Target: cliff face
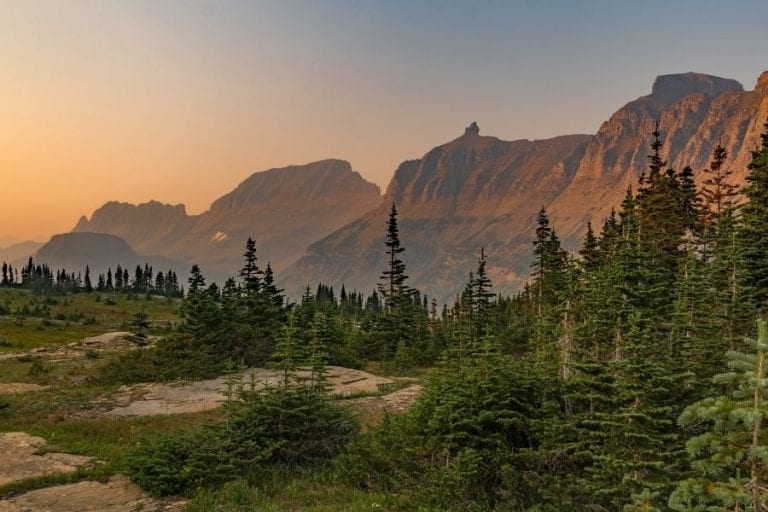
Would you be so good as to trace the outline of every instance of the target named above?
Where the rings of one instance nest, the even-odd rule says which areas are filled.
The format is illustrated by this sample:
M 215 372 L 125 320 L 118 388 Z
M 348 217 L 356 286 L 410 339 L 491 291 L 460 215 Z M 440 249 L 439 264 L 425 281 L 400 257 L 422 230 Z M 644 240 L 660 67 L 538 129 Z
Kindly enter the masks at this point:
M 279 271 L 299 257 L 310 243 L 332 232 L 378 205 L 381 199 L 379 188 L 353 171 L 349 163 L 341 160 L 325 160 L 305 165 L 274 169 L 253 174 L 232 191 L 214 202 L 208 211 L 196 216 L 187 215 L 183 205 L 164 205 L 154 201 L 138 205 L 111 202 L 96 210 L 89 221 L 84 216 L 73 230 L 115 234 L 124 238 L 140 252 L 164 255 L 189 264 L 198 263 L 207 277 L 219 281 L 237 273 L 241 265 L 245 242 L 249 236 L 256 241 L 260 266 L 270 262 L 275 271 Z
M 509 293 L 520 288 L 528 275 L 536 212 L 543 206 L 549 211 L 553 224 L 569 249 L 577 248 L 589 220 L 599 227 L 611 208 L 619 204 L 629 184 L 634 186 L 641 171 L 646 167 L 654 121 L 659 120 L 665 143 L 663 155 L 676 170 L 690 164 L 699 178 L 719 140 L 730 152 L 729 164 L 735 171 L 735 180 L 743 181 L 752 148 L 756 147 L 768 112 L 768 71 L 760 77 L 754 91 L 745 91 L 737 81 L 694 73 L 661 76 L 656 79 L 651 94 L 632 101 L 617 111 L 594 136 L 574 135 L 539 141 L 507 141 L 481 136 L 474 122 L 462 137 L 429 151 L 422 159 L 401 163 L 390 184 L 381 207 L 310 246 L 304 256 L 282 274 L 281 284 L 295 294 L 304 283 L 321 281 L 337 286 L 344 282 L 348 288 L 369 291 L 375 287 L 378 272 L 385 266 L 383 239 L 387 212 L 392 201 L 398 205 L 402 241 L 407 251 L 402 255 L 411 277 L 411 284 L 448 301 L 461 289 L 469 271 L 474 269 L 480 247 L 486 248 L 490 273 L 498 290 Z
M 699 183 L 703 177 L 702 170 L 708 166 L 714 148 L 719 141 L 729 150 L 728 164 L 734 171 L 734 181 L 741 183 L 746 175 L 752 149 L 757 146 L 768 111 L 768 72 L 761 75 L 754 91 L 744 91 L 738 82 L 696 74 L 668 75 L 657 78 L 652 93 L 627 104 L 607 120 L 589 143 L 572 180 L 548 207 L 553 221 L 571 249 L 577 246 L 588 219 L 599 226 L 612 207 L 619 204 L 628 186 L 636 186 L 637 178 L 646 167 L 651 134 L 658 119 L 665 144 L 661 154 L 676 171 L 691 165 Z
M 518 282 L 525 272 L 525 265 L 518 265 L 520 249 L 525 245 L 520 237 L 541 205 L 551 202 L 572 178 L 589 136 L 576 135 L 538 141 L 525 140 L 510 142 L 480 135 L 474 123 L 461 137 L 432 150 L 419 160 L 405 162 L 397 169 L 380 207 L 309 247 L 307 254 L 281 276 L 281 283 L 294 297 L 305 283 L 321 281 L 369 292 L 374 289 L 378 275 L 384 264 L 384 229 L 390 205 L 394 202 L 398 207 L 401 238 L 406 249 L 403 257 L 414 285 L 446 298 L 464 281 L 483 245 L 491 261 L 490 273 L 497 282 Z

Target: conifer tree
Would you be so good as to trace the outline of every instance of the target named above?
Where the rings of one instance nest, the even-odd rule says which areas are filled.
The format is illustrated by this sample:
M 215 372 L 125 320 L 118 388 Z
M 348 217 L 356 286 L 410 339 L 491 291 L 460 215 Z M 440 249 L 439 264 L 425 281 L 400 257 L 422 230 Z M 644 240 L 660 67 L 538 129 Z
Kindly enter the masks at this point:
M 600 263 L 599 242 L 593 230 L 591 222 L 587 222 L 587 231 L 582 242 L 582 247 L 579 252 L 583 266 L 586 271 L 593 271 L 597 269 Z
M 240 278 L 247 293 L 257 293 L 261 287 L 261 271 L 257 265 L 257 258 L 256 254 L 255 241 L 249 237 L 246 243 L 246 250 L 243 255 L 245 259 L 245 263 L 240 272 Z
M 87 293 L 91 293 L 93 290 L 93 286 L 91 280 L 90 273 L 90 269 L 88 265 L 86 265 L 86 268 L 84 280 L 84 291 Z
M 742 249 L 742 263 L 744 267 L 744 285 L 748 290 L 752 303 L 759 311 L 764 312 L 768 309 L 768 120 L 765 124 L 765 131 L 762 135 L 762 145 L 752 153 L 752 160 L 748 166 L 749 172 L 746 178 L 748 185 L 741 190 L 748 200 L 741 208 L 741 216 L 740 241 Z
M 399 344 L 411 345 L 415 331 L 416 320 L 414 304 L 412 298 L 415 292 L 406 284 L 407 278 L 405 263 L 399 257 L 405 250 L 400 241 L 397 218 L 398 212 L 393 202 L 388 220 L 385 243 L 388 259 L 386 268 L 381 274 L 378 288 L 383 301 L 384 313 L 376 323 L 376 332 L 373 337 L 380 359 L 389 360 L 393 358 Z
M 730 182 L 732 168 L 724 166 L 728 156 L 728 150 L 718 143 L 713 151 L 712 160 L 708 168 L 703 170 L 706 177 L 704 181 L 701 193 L 703 200 L 703 218 L 705 227 L 711 231 L 718 225 L 721 218 L 728 213 L 732 213 L 735 207 L 738 186 Z
M 649 326 L 638 316 L 634 316 L 625 339 L 623 359 L 611 363 L 616 376 L 610 394 L 614 402 L 609 410 L 595 415 L 592 428 L 587 433 L 590 439 L 592 463 L 587 469 L 589 476 L 584 485 L 597 500 L 597 504 L 611 510 L 619 510 L 646 490 L 664 495 L 671 486 L 679 469 L 680 449 L 674 419 L 677 413 L 677 394 L 680 384 L 679 376 L 669 371 L 664 362 L 654 355 L 657 345 L 651 337 Z
M 396 207 L 393 202 L 389 216 L 385 244 L 387 248 L 388 262 L 387 268 L 383 271 L 380 279 L 379 290 L 383 298 L 386 309 L 390 312 L 396 311 L 404 305 L 405 299 L 409 299 L 412 292 L 406 284 L 408 277 L 405 271 L 405 265 L 399 257 L 405 250 L 400 241 Z
M 682 427 L 697 427 L 703 422 L 710 430 L 693 437 L 686 444 L 687 452 L 693 460 L 693 475 L 679 484 L 669 500 L 670 509 L 681 511 L 725 511 L 764 512 L 768 506 L 768 448 L 764 443 L 763 428 L 768 418 L 768 381 L 766 374 L 768 347 L 768 327 L 764 320 L 758 320 L 758 339 L 747 341 L 753 351 L 749 353 L 728 352 L 728 371 L 714 377 L 713 382 L 730 390 L 727 394 L 704 399 L 688 407 L 678 419 Z

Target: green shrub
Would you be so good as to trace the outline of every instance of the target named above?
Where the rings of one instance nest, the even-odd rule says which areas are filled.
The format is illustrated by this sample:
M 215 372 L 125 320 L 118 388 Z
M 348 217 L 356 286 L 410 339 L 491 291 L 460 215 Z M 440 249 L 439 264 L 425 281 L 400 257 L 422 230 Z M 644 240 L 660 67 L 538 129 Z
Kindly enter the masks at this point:
M 518 489 L 508 487 L 520 459 L 537 443 L 531 431 L 531 422 L 537 417 L 542 395 L 524 369 L 501 356 L 485 355 L 436 370 L 429 378 L 422 395 L 409 413 L 402 416 L 388 417 L 374 430 L 356 439 L 340 459 L 339 469 L 344 480 L 364 489 L 408 496 L 416 504 L 442 510 L 495 510 L 506 500 L 516 501 Z
M 138 448 L 127 457 L 126 470 L 136 483 L 156 495 L 187 494 L 199 487 L 207 487 L 248 475 L 256 479 L 259 473 L 278 468 L 312 465 L 329 461 L 336 456 L 356 429 L 355 425 L 345 413 L 331 405 L 325 397 L 302 386 L 272 388 L 259 392 L 250 390 L 240 392 L 237 397 L 226 404 L 227 421 L 194 432 L 164 437 L 155 442 Z

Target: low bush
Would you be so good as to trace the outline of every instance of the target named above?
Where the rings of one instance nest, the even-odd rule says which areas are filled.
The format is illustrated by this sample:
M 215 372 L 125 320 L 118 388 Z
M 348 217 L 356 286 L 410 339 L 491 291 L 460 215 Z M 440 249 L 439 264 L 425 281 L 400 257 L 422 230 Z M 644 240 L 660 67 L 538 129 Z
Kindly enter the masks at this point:
M 303 386 L 282 386 L 257 392 L 252 390 L 241 391 L 226 404 L 227 421 L 192 432 L 163 437 L 152 443 L 139 447 L 126 458 L 126 470 L 136 483 L 156 495 L 187 494 L 200 487 L 208 487 L 247 476 L 257 480 L 260 473 L 287 467 L 306 467 L 327 462 L 334 458 L 346 444 L 349 438 L 356 430 L 356 426 L 347 414 L 330 404 L 324 396 Z

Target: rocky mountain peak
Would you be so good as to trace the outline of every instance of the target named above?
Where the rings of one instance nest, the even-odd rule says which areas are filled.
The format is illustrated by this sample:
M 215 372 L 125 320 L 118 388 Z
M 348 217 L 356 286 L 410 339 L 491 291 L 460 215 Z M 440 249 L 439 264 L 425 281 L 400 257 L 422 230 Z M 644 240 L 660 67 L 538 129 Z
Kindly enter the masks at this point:
M 764 92 L 768 92 L 768 71 L 764 71 L 759 77 L 756 84 L 755 89 L 757 91 Z
M 661 75 L 657 76 L 654 82 L 651 96 L 656 98 L 665 102 L 674 102 L 686 96 L 697 93 L 702 93 L 713 98 L 724 92 L 731 91 L 743 91 L 744 89 L 741 83 L 732 79 L 726 79 L 710 75 L 700 73 L 688 72 L 689 73 Z
M 479 135 L 479 127 L 478 125 L 474 120 L 469 126 L 465 128 L 465 135 L 475 135 L 475 136 Z

